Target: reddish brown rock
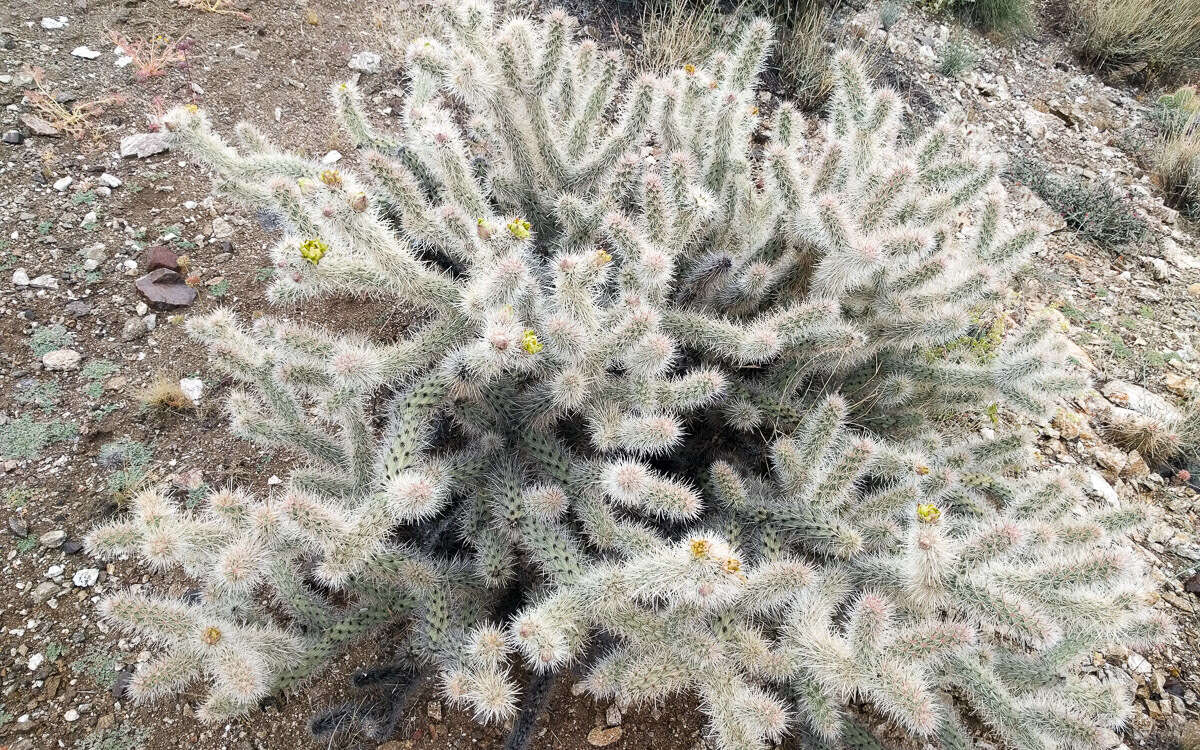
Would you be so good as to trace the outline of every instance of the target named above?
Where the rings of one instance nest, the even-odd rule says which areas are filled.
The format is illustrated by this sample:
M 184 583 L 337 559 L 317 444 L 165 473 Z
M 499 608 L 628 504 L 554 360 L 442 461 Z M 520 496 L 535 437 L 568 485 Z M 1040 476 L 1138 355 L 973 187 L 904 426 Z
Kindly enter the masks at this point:
M 178 259 L 178 256 L 165 245 L 159 245 L 148 248 L 145 254 L 144 261 L 147 271 L 154 271 L 161 268 L 165 268 L 176 272 L 180 271 Z
M 160 268 L 146 274 L 135 281 L 136 287 L 154 310 L 167 310 L 190 305 L 196 297 L 197 293 L 195 289 L 188 285 L 179 273 L 168 268 Z

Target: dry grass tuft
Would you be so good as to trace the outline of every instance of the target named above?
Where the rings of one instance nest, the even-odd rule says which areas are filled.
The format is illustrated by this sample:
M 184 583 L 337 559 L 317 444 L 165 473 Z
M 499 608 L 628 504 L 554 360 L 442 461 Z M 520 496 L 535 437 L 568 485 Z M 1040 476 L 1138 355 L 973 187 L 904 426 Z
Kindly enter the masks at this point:
M 165 35 L 155 35 L 150 37 L 130 39 L 117 31 L 110 29 L 108 33 L 112 43 L 123 50 L 132 60 L 131 67 L 136 81 L 143 82 L 151 78 L 165 75 L 168 67 L 182 63 L 186 60 L 181 41 L 173 41 Z
M 1145 77 L 1151 79 L 1189 67 L 1200 65 L 1200 0 L 1071 0 L 1069 9 L 1075 46 L 1086 61 L 1100 68 L 1115 68 L 1132 65 L 1145 66 Z
M 160 373 L 146 386 L 141 389 L 137 395 L 138 400 L 144 407 L 179 411 L 194 407 L 193 403 L 184 393 L 181 388 L 177 377 L 164 373 Z
M 1200 218 L 1200 111 L 1186 123 L 1174 131 L 1165 133 L 1155 149 L 1153 161 L 1154 172 L 1167 196 L 1167 202 L 1188 216 Z
M 664 73 L 688 64 L 703 65 L 724 35 L 721 31 L 730 20 L 721 12 L 721 3 L 716 0 L 650 0 L 643 5 L 641 27 L 642 44 L 637 56 L 640 67 L 655 73 Z
M 34 113 L 56 129 L 78 139 L 88 134 L 92 129 L 94 119 L 102 114 L 107 107 L 124 102 L 124 98 L 117 95 L 76 103 L 69 109 L 56 100 L 52 92 L 45 87 L 45 71 L 40 68 L 33 68 L 30 72 L 36 88 L 24 91 L 25 97 Z
M 1200 400 L 1192 400 L 1180 412 L 1171 414 L 1118 416 L 1111 413 L 1102 419 L 1100 425 L 1103 435 L 1114 444 L 1128 452 L 1136 450 L 1149 465 L 1156 467 L 1167 465 L 1182 458 L 1194 458 L 1200 450 Z

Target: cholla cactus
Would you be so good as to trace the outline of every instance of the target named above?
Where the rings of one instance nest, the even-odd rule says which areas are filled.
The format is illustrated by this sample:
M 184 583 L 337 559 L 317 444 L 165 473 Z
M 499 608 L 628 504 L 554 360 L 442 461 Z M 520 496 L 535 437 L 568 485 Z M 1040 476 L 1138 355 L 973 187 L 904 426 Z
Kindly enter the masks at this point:
M 945 345 L 969 334 L 969 312 L 993 303 L 1036 244 L 1038 232 L 1006 225 L 995 161 L 964 146 L 949 122 L 902 143 L 896 94 L 872 89 L 852 54 L 836 57 L 837 86 L 815 160 L 803 157 L 808 126 L 787 103 L 763 120 L 752 89 L 773 37 L 765 22 L 748 23 L 729 51 L 661 78 L 626 78 L 623 59 L 575 36 L 567 14 L 497 21 L 485 3 L 447 3 L 440 36 L 409 46 L 409 88 L 395 135 L 373 128 L 351 83 L 331 91 L 341 122 L 363 151 L 366 178 L 278 150 L 250 125 L 238 126 L 239 151 L 215 134 L 203 112 L 180 107 L 165 118 L 176 146 L 213 169 L 221 195 L 284 220 L 271 299 L 315 309 L 328 295 L 369 295 L 414 310 L 412 328 L 378 340 L 267 317 L 247 328 L 223 310 L 188 324 L 240 386 L 227 403 L 235 433 L 298 458 L 284 490 L 264 499 L 222 491 L 200 513 L 182 513 L 154 491 L 137 498 L 132 516 L 93 532 L 94 552 L 137 552 L 156 565 L 178 564 L 204 584 L 196 604 L 117 597 L 109 615 L 171 644 L 165 659 L 187 662 L 175 683 L 206 674 L 213 684 L 206 715 L 232 715 L 268 690 L 288 689 L 320 669 L 341 644 L 390 622 L 411 621 L 398 650 L 419 653 L 450 695 L 485 721 L 512 717 L 520 700 L 512 661 L 544 674 L 586 657 L 597 633 L 614 645 L 590 661 L 584 685 L 595 695 L 633 703 L 685 690 L 697 694 L 722 749 L 756 748 L 793 730 L 826 742 L 858 736 L 847 706 L 858 700 L 916 736 L 968 747 L 959 712 L 965 707 L 1013 749 L 1087 745 L 1097 728 L 1120 722 L 1124 703 L 1111 686 L 1073 676 L 1075 661 L 1098 643 L 1154 639 L 1164 625 L 1147 614 L 1141 570 L 1115 541 L 1145 520 L 1141 508 L 1086 509 L 1067 478 L 1027 472 L 1020 436 L 964 441 L 951 427 L 989 403 L 1037 416 L 1077 383 L 1057 369 L 1046 323 L 1034 320 L 986 359 L 951 358 Z M 238 645 L 240 662 L 203 649 L 210 626 Z M 132 685 L 137 697 L 152 698 L 170 686 L 152 671 Z M 518 596 L 522 609 L 506 619 L 500 602 Z

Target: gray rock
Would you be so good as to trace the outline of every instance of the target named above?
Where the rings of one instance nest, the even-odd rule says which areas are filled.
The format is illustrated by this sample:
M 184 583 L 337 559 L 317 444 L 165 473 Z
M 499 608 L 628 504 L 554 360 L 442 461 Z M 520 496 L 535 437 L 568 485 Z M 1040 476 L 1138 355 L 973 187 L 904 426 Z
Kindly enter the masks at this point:
M 53 188 L 59 192 L 63 192 L 67 190 L 73 182 L 73 178 L 66 176 L 53 183 Z
M 43 364 L 48 370 L 55 371 L 65 371 L 77 369 L 82 358 L 79 352 L 69 349 L 62 349 L 49 352 L 44 355 L 42 359 Z
M 375 74 L 380 72 L 381 55 L 370 51 L 365 51 L 352 56 L 349 61 L 349 65 L 350 69 L 370 74 Z
M 31 113 L 22 113 L 20 120 L 33 134 L 45 137 L 57 137 L 61 135 L 60 131 L 53 125 L 44 119 Z
M 57 30 L 65 28 L 68 24 L 68 20 L 66 16 L 54 18 L 50 17 L 43 17 L 40 22 L 43 29 L 50 30 Z
M 111 174 L 106 172 L 101 174 L 98 180 L 100 184 L 109 188 L 117 188 L 122 184 L 122 180 Z
M 11 279 L 13 286 L 24 287 L 29 285 L 31 280 L 25 268 L 18 268 L 13 273 Z
M 8 520 L 8 527 L 13 534 L 20 538 L 25 538 L 28 534 L 28 526 L 22 519 L 17 516 L 10 516 Z
M 69 303 L 64 307 L 64 311 L 74 317 L 82 317 L 88 315 L 91 311 L 91 307 L 88 303 L 78 300 Z
M 1175 419 L 1179 417 L 1178 410 L 1164 399 L 1142 387 L 1121 380 L 1112 380 L 1105 384 L 1100 390 L 1103 396 L 1109 401 L 1117 406 L 1129 409 L 1145 416 L 1157 419 Z
M 39 543 L 43 546 L 49 548 L 59 548 L 66 539 L 66 531 L 59 529 L 46 532 L 39 536 Z
M 121 341 L 126 342 L 130 342 L 142 338 L 147 335 L 148 329 L 145 323 L 141 318 L 135 317 L 131 317 L 125 321 L 120 336 Z
M 49 598 L 58 589 L 57 585 L 49 581 L 44 581 L 37 586 L 32 593 L 32 597 L 36 603 L 40 603 Z
M 195 300 L 197 293 L 195 289 L 188 285 L 180 274 L 167 268 L 160 268 L 144 275 L 135 281 L 135 285 L 153 309 L 162 310 L 188 306 Z
M 24 136 L 21 131 L 13 129 L 11 130 L 5 131 L 2 137 L 3 142 L 12 145 L 20 145 L 24 140 Z
M 49 274 L 43 274 L 29 281 L 29 285 L 36 288 L 49 289 L 58 289 L 58 284 L 57 279 L 53 276 Z
M 121 139 L 120 146 L 120 153 L 122 157 L 136 156 L 138 158 L 145 158 L 169 150 L 170 146 L 168 135 L 162 132 L 155 132 L 151 133 L 143 133 L 127 136 Z

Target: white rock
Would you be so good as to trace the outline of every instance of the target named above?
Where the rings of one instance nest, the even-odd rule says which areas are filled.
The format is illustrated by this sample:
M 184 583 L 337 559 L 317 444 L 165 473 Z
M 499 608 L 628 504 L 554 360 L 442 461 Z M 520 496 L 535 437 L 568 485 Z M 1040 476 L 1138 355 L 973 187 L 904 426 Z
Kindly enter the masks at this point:
M 79 712 L 75 709 L 70 709 L 63 714 L 64 721 L 71 722 L 77 721 L 80 717 Z
M 86 568 L 78 571 L 72 576 L 72 581 L 75 586 L 82 588 L 87 588 L 96 584 L 99 577 L 99 570 L 95 568 Z
M 321 161 L 323 164 L 330 165 L 335 163 L 341 159 L 342 155 L 336 150 L 331 150 L 323 157 Z
M 49 370 L 54 371 L 64 371 L 77 369 L 81 359 L 81 353 L 70 349 L 63 349 L 49 352 L 45 354 L 42 358 L 43 365 Z
M 169 141 L 166 133 L 158 132 L 133 134 L 122 138 L 120 144 L 120 153 L 122 157 L 135 156 L 139 158 L 143 158 L 169 150 Z
M 116 188 L 123 184 L 121 180 L 112 174 L 105 172 L 97 179 L 99 183 L 110 188 Z
M 63 192 L 73 183 L 73 178 L 66 176 L 53 183 L 53 187 L 56 191 Z
M 1127 666 L 1129 670 L 1135 674 L 1150 675 L 1153 671 L 1152 665 L 1142 656 L 1136 652 L 1130 651 L 1127 660 Z
M 1116 491 L 1106 479 L 1094 468 L 1088 467 L 1085 472 L 1086 480 L 1087 484 L 1086 489 L 1112 506 L 1117 506 L 1121 503 Z
M 89 211 L 84 217 L 81 223 L 81 226 L 85 227 L 97 223 L 98 217 L 95 211 Z
M 116 59 L 113 65 L 118 68 L 123 68 L 127 66 L 133 62 L 133 57 L 126 55 L 122 55 Z
M 155 329 L 157 322 L 157 315 L 152 313 L 143 316 L 142 320 L 148 331 L 152 331 Z
M 381 58 L 379 54 L 369 51 L 365 51 L 352 56 L 349 61 L 349 65 L 350 69 L 370 74 L 379 73 L 380 69 Z
M 98 51 L 92 50 L 85 45 L 74 48 L 71 52 L 72 56 L 90 60 L 95 59 L 102 54 Z
M 46 17 L 41 18 L 41 28 L 49 30 L 55 30 L 64 28 L 68 25 L 68 21 L 67 17 L 60 17 L 56 18 Z
M 187 200 L 189 201 L 184 201 L 183 206 L 184 210 L 193 210 L 198 206 L 197 202 L 192 200 Z
M 212 237 L 216 240 L 222 240 L 229 239 L 234 234 L 234 228 L 228 220 L 218 217 L 213 220 L 212 225 Z
M 272 475 L 268 480 L 268 485 L 273 486 L 282 484 L 282 480 L 276 475 Z
M 37 288 L 50 289 L 58 289 L 58 284 L 57 279 L 53 276 L 49 274 L 43 274 L 29 281 L 29 285 Z
M 28 286 L 30 283 L 30 278 L 25 268 L 18 268 L 13 272 L 12 279 L 12 284 L 16 286 Z
M 28 661 L 28 669 L 32 672 L 37 670 L 45 660 L 43 653 L 36 653 L 31 655 Z
M 194 403 L 198 403 L 203 395 L 204 385 L 203 381 L 198 378 L 182 378 L 179 383 L 181 391 Z

